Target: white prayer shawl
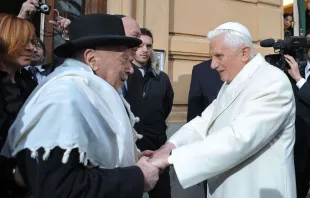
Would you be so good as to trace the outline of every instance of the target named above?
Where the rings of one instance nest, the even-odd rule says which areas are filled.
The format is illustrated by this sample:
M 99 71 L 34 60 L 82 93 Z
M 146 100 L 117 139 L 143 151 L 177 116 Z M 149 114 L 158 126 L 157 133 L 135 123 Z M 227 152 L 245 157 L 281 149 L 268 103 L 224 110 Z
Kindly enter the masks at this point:
M 32 151 L 32 157 L 36 157 L 38 148 L 42 147 L 46 150 L 43 159 L 47 161 L 50 151 L 55 147 L 59 147 L 66 150 L 62 160 L 63 163 L 67 163 L 71 149 L 78 148 L 80 155 L 80 162 L 86 165 L 88 161 L 94 166 L 98 166 L 102 168 L 111 168 L 129 166 L 135 164 L 137 159 L 135 142 L 138 136 L 132 127 L 137 120 L 130 110 L 130 106 L 116 90 L 104 80 L 94 74 L 88 66 L 81 62 L 72 59 L 68 59 L 41 83 L 33 92 L 22 108 L 15 121 L 10 129 L 6 144 L 2 152 L 4 155 L 15 156 L 20 151 L 27 148 Z M 126 107 L 131 119 L 129 120 L 125 107 Z

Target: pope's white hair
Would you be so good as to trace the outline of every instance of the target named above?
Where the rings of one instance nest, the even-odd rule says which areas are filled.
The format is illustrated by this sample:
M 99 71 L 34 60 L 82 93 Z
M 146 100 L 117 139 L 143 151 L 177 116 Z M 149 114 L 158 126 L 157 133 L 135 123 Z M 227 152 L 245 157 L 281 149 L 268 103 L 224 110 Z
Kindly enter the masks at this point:
M 215 30 L 210 31 L 207 36 L 208 40 L 210 41 L 216 37 L 222 35 L 224 36 L 224 45 L 232 49 L 238 49 L 243 46 L 249 46 L 250 48 L 250 57 L 252 58 L 254 57 L 254 53 L 252 40 L 248 37 L 234 30 L 215 29 Z

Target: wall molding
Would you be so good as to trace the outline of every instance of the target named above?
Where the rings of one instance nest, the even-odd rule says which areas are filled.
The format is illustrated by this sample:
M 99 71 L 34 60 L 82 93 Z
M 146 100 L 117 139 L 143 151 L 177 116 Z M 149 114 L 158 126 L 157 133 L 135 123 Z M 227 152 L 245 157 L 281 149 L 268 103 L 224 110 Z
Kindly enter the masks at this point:
M 169 51 L 169 60 L 187 60 L 200 61 L 204 61 L 211 58 L 211 56 L 209 54 L 205 53 L 186 52 L 174 51 Z
M 262 4 L 269 5 L 277 7 L 282 7 L 283 5 L 282 4 L 282 0 L 259 0 L 257 1 L 258 5 L 260 2 Z

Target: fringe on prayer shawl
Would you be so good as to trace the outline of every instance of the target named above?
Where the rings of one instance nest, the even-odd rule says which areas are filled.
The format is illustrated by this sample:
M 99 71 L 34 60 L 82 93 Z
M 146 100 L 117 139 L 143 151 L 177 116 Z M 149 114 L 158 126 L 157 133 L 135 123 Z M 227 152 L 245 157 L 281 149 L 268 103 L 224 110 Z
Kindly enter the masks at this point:
M 83 152 L 79 151 L 80 156 L 79 157 L 79 161 L 85 166 L 87 166 L 89 160 L 92 161 L 89 159 L 87 159 L 86 154 L 86 152 Z M 75 148 L 69 148 L 67 149 L 66 149 L 63 155 L 62 162 L 64 164 L 66 164 L 68 162 L 71 151 Z M 44 148 L 45 151 L 42 158 L 43 158 L 44 161 L 48 160 L 49 157 L 52 149 L 50 148 Z M 31 158 L 36 159 L 38 156 L 38 151 L 36 150 L 32 150 L 31 153 Z
M 125 106 L 125 108 L 127 108 L 129 115 L 130 121 L 133 127 L 135 123 L 137 123 L 140 121 L 139 117 L 135 117 L 133 113 L 131 112 L 129 103 L 125 100 L 123 96 L 121 94 L 121 98 Z M 87 166 L 89 158 L 88 160 L 85 152 L 83 152 L 79 151 L 80 155 L 79 157 L 80 163 L 83 163 L 85 167 L 86 166 Z M 70 154 L 73 148 L 68 148 L 64 153 L 62 160 L 62 163 L 65 164 L 68 162 Z M 50 148 L 43 148 L 45 149 L 45 153 L 43 155 L 43 160 L 46 161 L 49 157 L 52 149 Z M 32 150 L 31 153 L 31 158 L 35 159 L 36 157 L 37 159 L 38 154 L 37 150 Z M 144 136 L 136 132 L 137 131 L 133 128 L 133 132 L 135 137 L 137 137 L 137 139 L 140 139 Z
M 125 108 L 127 108 L 129 115 L 130 121 L 132 125 L 132 128 L 134 125 L 134 124 L 139 122 L 140 120 L 140 118 L 139 117 L 135 117 L 133 113 L 131 111 L 130 105 L 125 99 L 122 94 L 120 95 L 123 102 L 125 106 Z M 140 134 L 133 128 L 133 130 L 134 134 L 137 138 L 138 139 L 142 139 L 143 137 L 144 136 Z

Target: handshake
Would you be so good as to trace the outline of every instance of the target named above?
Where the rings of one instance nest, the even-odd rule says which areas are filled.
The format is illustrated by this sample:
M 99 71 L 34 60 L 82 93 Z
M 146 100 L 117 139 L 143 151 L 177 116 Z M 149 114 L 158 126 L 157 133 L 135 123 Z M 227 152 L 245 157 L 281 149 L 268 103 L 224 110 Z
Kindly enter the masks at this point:
M 138 155 L 139 160 L 136 165 L 140 168 L 143 173 L 144 177 L 144 184 L 145 182 L 144 191 L 146 192 L 152 190 L 155 186 L 159 178 L 159 174 L 166 168 L 169 166 L 168 159 L 169 156 L 171 152 L 175 147 L 172 143 L 168 143 L 164 145 L 159 149 L 153 152 L 148 150 L 143 152 L 139 153 L 139 157 Z

